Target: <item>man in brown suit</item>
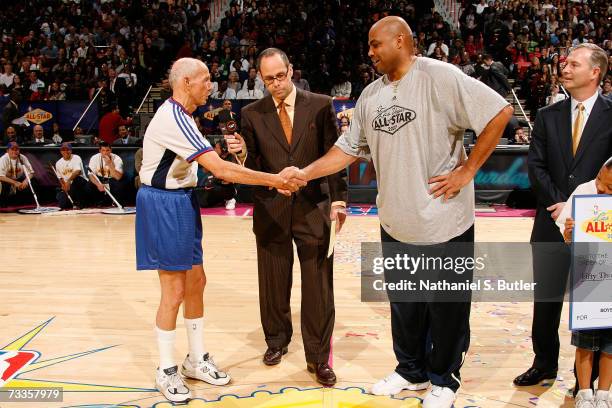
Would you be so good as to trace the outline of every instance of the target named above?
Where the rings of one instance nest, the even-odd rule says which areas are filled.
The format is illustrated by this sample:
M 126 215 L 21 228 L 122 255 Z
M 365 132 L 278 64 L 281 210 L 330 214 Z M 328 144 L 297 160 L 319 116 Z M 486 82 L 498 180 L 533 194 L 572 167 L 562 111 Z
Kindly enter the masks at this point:
M 347 195 L 346 171 L 315 180 L 289 198 L 272 189 L 256 188 L 253 193 L 254 207 L 253 227 L 257 244 L 260 309 L 262 324 L 268 348 L 262 360 L 267 365 L 279 364 L 288 347 L 293 332 L 291 320 L 290 299 L 292 281 L 293 249 L 292 240 L 296 243 L 301 269 L 302 289 L 301 326 L 308 371 L 315 374 L 318 382 L 327 386 L 335 385 L 336 377 L 328 362 L 335 315 L 333 292 L 333 258 L 327 258 L 330 233 L 330 220 L 337 220 L 336 231 L 340 229 L 346 217 L 345 204 Z M 270 95 L 243 108 L 241 118 L 242 135 L 236 134 L 227 138 L 229 151 L 235 154 L 247 167 L 264 171 L 279 171 L 288 166 L 304 167 L 325 154 L 334 144 L 339 136 L 331 97 L 298 90 L 292 82 L 292 67 L 283 51 L 271 47 L 260 54 L 258 64 L 259 70 Z

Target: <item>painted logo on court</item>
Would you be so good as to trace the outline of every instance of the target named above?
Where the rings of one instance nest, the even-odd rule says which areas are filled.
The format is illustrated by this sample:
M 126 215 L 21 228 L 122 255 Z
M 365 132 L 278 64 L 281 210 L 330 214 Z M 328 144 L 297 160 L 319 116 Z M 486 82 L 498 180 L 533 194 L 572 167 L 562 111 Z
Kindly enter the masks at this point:
M 51 323 L 53 317 L 0 348 L 0 388 L 32 388 L 49 387 L 60 388 L 65 392 L 156 392 L 156 389 L 114 386 L 110 385 L 98 385 L 85 383 L 58 381 L 36 378 L 23 378 L 32 376 L 34 372 L 43 368 L 63 363 L 107 350 L 116 346 L 111 346 L 73 353 L 63 356 L 41 359 L 43 353 L 33 350 L 25 350 L 23 349 Z
M 16 376 L 24 368 L 30 363 L 35 360 L 41 355 L 37 352 L 31 351 L 0 350 L 0 387 Z
M 391 135 L 395 134 L 400 129 L 412 121 L 416 118 L 416 114 L 413 110 L 396 105 L 390 107 L 381 111 L 374 119 L 372 125 L 373 130 L 377 131 L 381 131 Z

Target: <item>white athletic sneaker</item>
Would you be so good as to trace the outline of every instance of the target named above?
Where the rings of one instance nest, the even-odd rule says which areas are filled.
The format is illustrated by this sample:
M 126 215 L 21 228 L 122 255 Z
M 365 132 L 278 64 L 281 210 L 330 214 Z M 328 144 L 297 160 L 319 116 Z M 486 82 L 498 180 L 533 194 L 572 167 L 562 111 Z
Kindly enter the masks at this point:
M 412 383 L 406 380 L 395 371 L 372 386 L 371 391 L 372 395 L 395 395 L 404 390 L 409 390 L 414 391 L 427 389 L 429 385 L 429 381 L 421 383 Z
M 593 390 L 589 389 L 585 389 L 583 390 L 579 390 L 576 396 L 575 401 L 575 408 L 596 408 Z
M 612 408 L 612 397 L 608 391 L 601 390 L 597 390 L 596 394 L 595 395 L 595 408 Z
M 228 374 L 219 370 L 212 359 L 207 352 L 195 365 L 191 361 L 188 354 L 182 366 L 181 374 L 186 377 L 203 381 L 213 385 L 224 385 L 228 384 L 231 378 Z
M 434 385 L 429 393 L 424 397 L 422 408 L 451 408 L 456 398 L 456 393 L 451 389 L 447 387 L 442 387 Z
M 191 398 L 191 390 L 187 387 L 178 373 L 178 366 L 174 366 L 163 370 L 157 369 L 156 384 L 157 389 L 161 392 L 166 399 L 172 402 L 188 402 Z
M 234 210 L 236 205 L 236 200 L 232 198 L 233 199 L 227 200 L 226 199 L 225 205 L 225 209 L 228 210 Z

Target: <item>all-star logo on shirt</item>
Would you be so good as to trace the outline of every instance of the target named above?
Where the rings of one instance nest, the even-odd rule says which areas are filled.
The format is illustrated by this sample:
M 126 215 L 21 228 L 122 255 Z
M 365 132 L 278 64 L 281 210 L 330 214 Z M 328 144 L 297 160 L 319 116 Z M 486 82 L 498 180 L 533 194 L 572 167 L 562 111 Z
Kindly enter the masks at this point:
M 396 105 L 394 105 L 382 111 L 373 119 L 372 126 L 373 130 L 381 131 L 392 135 L 408 123 L 412 121 L 416 118 L 416 114 L 413 110 Z

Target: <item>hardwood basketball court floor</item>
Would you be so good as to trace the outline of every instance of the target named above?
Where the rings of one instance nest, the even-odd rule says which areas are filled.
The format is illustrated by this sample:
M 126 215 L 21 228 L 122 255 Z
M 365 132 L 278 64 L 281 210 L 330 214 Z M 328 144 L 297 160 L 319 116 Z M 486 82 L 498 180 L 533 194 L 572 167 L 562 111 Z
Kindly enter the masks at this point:
M 1 214 L 0 225 L 0 354 L 10 352 L 21 358 L 3 387 L 63 387 L 63 401 L 30 403 L 0 402 L 0 407 L 170 407 L 153 387 L 157 356 L 154 323 L 159 294 L 157 273 L 135 271 L 134 215 L 35 215 Z M 265 367 L 261 361 L 265 346 L 259 318 L 255 245 L 250 216 L 204 216 L 204 262 L 208 281 L 205 294 L 205 346 L 220 367 L 229 372 L 234 380 L 224 388 L 189 381 L 196 397 L 188 407 L 402 407 L 417 408 L 425 392 L 403 392 L 393 398 L 375 397 L 366 393 L 370 386 L 393 370 L 395 363 L 392 348 L 388 304 L 360 302 L 360 241 L 380 241 L 378 218 L 373 216 L 350 216 L 338 238 L 335 256 L 335 280 L 336 322 L 333 337 L 333 364 L 339 383 L 332 389 L 321 388 L 306 370 L 299 321 L 300 289 L 299 266 L 295 270 L 292 304 L 294 335 L 288 353 L 278 367 Z M 463 383 L 455 408 L 542 407 L 574 406 L 565 394 L 573 384 L 572 368 L 574 349 L 570 344 L 567 307 L 563 312 L 560 332 L 562 346 L 558 379 L 552 384 L 516 389 L 511 380 L 530 366 L 532 358 L 530 332 L 532 303 L 473 303 L 471 318 L 471 346 L 462 370 Z M 476 241 L 528 242 L 532 223 L 531 218 L 476 218 Z M 176 356 L 181 362 L 188 346 L 182 320 L 178 319 Z

